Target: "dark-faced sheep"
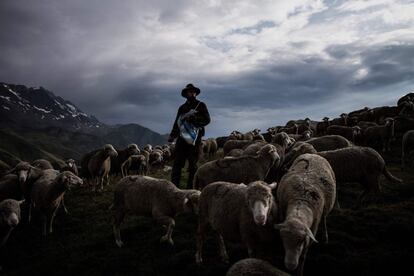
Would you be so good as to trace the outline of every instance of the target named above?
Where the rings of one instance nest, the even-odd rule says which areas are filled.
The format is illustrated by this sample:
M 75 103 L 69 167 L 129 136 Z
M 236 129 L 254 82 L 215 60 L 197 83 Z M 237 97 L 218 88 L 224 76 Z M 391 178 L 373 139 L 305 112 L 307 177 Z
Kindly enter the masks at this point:
M 326 130 L 328 126 L 330 126 L 329 118 L 328 117 L 324 117 L 322 120 L 322 122 L 318 122 L 316 126 L 316 134 L 319 136 L 325 135 L 326 134 Z
M 149 164 L 150 170 L 154 170 L 154 171 L 158 169 L 162 169 L 165 163 L 164 160 L 163 155 L 163 151 L 159 149 L 155 148 L 154 148 L 150 154 L 149 157 Z
M 200 190 L 210 183 L 218 181 L 226 181 L 234 183 L 249 183 L 258 180 L 264 180 L 270 169 L 279 158 L 276 148 L 272 145 L 265 145 L 259 152 L 257 156 L 244 156 L 232 158 L 226 158 L 208 162 L 199 167 L 195 175 L 193 185 L 194 189 L 200 189 Z
M 289 134 L 289 137 L 295 140 L 296 141 L 304 141 L 309 140 L 312 136 L 313 134 L 311 130 L 306 130 L 300 134 Z
M 49 233 L 52 233 L 53 229 L 53 222 L 57 209 L 61 204 L 66 191 L 71 189 L 72 186 L 82 185 L 82 180 L 71 172 L 67 171 L 60 173 L 58 171 L 49 169 L 51 170 L 45 170 L 42 175 L 33 185 L 31 193 L 31 203 L 34 209 L 40 213 L 42 222 L 43 230 L 42 232 L 44 236 L 47 234 L 47 228 Z
M 135 170 L 136 171 L 138 175 L 145 175 L 147 171 L 147 166 L 146 157 L 143 155 L 133 155 L 128 157 L 128 158 L 121 166 L 122 177 L 128 176 L 131 170 Z
M 247 258 L 237 262 L 230 268 L 226 274 L 226 276 L 288 276 L 291 275 L 275 267 L 268 262 L 260 259 L 251 258 Z
M 76 163 L 74 159 L 67 159 L 65 162 L 66 165 L 61 169 L 62 173 L 64 171 L 69 171 L 76 175 L 77 176 L 79 175 L 78 170 Z
M 363 191 L 358 200 L 359 205 L 366 197 L 370 193 L 379 193 L 381 189 L 380 186 L 380 177 L 382 174 L 390 181 L 397 183 L 401 183 L 402 181 L 394 176 L 389 172 L 381 155 L 373 149 L 368 147 L 357 147 L 352 147 L 329 151 L 319 152 L 318 155 L 325 158 L 330 164 L 335 173 L 337 183 L 358 182 L 363 186 Z
M 387 118 L 384 125 L 368 127 L 364 132 L 364 144 L 367 146 L 374 147 L 374 148 L 378 146 L 378 144 L 381 144 L 383 152 L 384 151 L 390 151 L 390 142 L 393 137 L 394 139 L 394 119 L 392 118 Z
M 113 155 L 111 158 L 111 174 L 115 174 L 122 173 L 121 169 L 121 165 L 131 156 L 140 154 L 140 150 L 136 144 L 129 144 L 125 149 L 117 150 L 118 155 Z
M 348 114 L 346 113 L 342 113 L 339 118 L 335 118 L 331 121 L 330 125 L 336 125 L 349 126 L 348 121 Z
M 363 186 L 363 190 L 357 202 L 360 205 L 369 193 L 380 193 L 380 177 L 382 174 L 390 181 L 398 183 L 403 182 L 394 176 L 389 172 L 381 155 L 373 149 L 368 147 L 359 147 L 355 146 L 336 150 L 318 152 L 317 154 L 327 160 L 331 166 L 335 174 L 336 182 L 340 184 L 351 182 L 358 182 Z M 294 147 L 286 157 L 284 166 L 289 167 L 294 160 L 301 155 L 307 153 L 316 153 L 316 150 L 309 144 L 303 143 Z
M 328 238 L 326 226 L 326 218 L 334 206 L 336 189 L 335 175 L 328 161 L 322 157 L 314 154 L 304 154 L 296 159 L 289 170 L 280 181 L 277 193 L 278 213 L 282 223 L 275 225 L 276 229 L 280 229 L 280 234 L 285 250 L 284 262 L 287 269 L 293 271 L 297 269 L 298 275 L 303 275 L 303 270 L 307 252 L 312 242 L 316 241 L 315 236 L 321 221 L 324 232 L 326 242 Z
M 270 186 L 262 181 L 255 181 L 246 186 L 227 182 L 216 182 L 209 185 L 202 190 L 199 203 L 199 220 L 197 234 L 197 242 L 196 263 L 202 264 L 202 250 L 208 227 L 210 226 L 214 232 L 218 242 L 221 260 L 228 263 L 228 257 L 225 245 L 223 240 L 241 242 L 247 247 L 249 256 L 260 256 L 264 251 L 266 247 L 269 243 L 276 242 L 277 234 L 273 228 L 273 224 L 276 223 L 277 215 L 277 211 L 276 204 L 272 195 L 272 189 L 276 189 L 276 182 Z
M 198 201 L 200 192 L 195 190 L 182 190 L 177 188 L 172 182 L 162 179 L 158 179 L 146 176 L 128 176 L 120 180 L 116 186 L 114 192 L 114 199 L 113 208 L 115 211 L 113 229 L 116 243 L 119 247 L 123 246 L 120 233 L 120 226 L 123 221 L 126 214 L 151 217 L 166 228 L 166 233 L 161 238 L 160 242 L 167 242 L 173 245 L 172 234 L 175 224 L 174 217 L 181 213 L 198 213 Z
M 357 138 L 360 136 L 361 132 L 361 128 L 359 126 L 347 127 L 349 126 L 332 125 L 327 128 L 327 134 L 332 135 L 339 135 L 355 143 Z

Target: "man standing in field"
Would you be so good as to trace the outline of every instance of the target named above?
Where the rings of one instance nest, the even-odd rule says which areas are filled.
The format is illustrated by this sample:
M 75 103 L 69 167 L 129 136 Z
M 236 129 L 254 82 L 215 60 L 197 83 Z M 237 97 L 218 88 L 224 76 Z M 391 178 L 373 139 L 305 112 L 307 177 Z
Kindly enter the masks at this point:
M 186 160 L 188 160 L 188 169 L 189 175 L 188 177 L 187 188 L 191 189 L 193 181 L 194 175 L 197 169 L 197 163 L 200 155 L 201 147 L 201 140 L 205 133 L 204 127 L 210 123 L 210 117 L 206 104 L 196 99 L 196 96 L 200 94 L 200 89 L 189 83 L 181 92 L 182 96 L 187 99 L 185 103 L 179 107 L 175 121 L 172 130 L 168 139 L 168 142 L 173 142 L 176 138 L 175 157 L 171 175 L 171 180 L 178 188 L 181 177 L 181 171 L 185 164 Z

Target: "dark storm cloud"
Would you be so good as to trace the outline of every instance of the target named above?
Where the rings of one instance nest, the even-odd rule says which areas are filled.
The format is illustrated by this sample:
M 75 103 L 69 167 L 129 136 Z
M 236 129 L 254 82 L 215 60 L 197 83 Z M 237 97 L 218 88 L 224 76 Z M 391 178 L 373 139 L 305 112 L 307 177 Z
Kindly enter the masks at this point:
M 330 97 L 336 91 L 343 88 L 344 84 L 344 78 L 349 77 L 352 73 L 352 68 L 328 62 L 324 62 L 316 58 L 309 58 L 296 63 L 279 65 L 277 64 L 269 64 L 259 69 L 249 73 L 238 76 L 232 79 L 224 79 L 220 82 L 210 81 L 215 85 L 211 90 L 212 97 L 205 96 L 219 107 L 226 107 L 230 101 L 233 109 L 239 109 L 248 106 L 252 108 L 281 108 L 305 104 L 312 104 Z
M 414 45 L 392 45 L 383 47 L 375 49 L 364 49 L 362 56 L 362 64 L 368 68 L 368 75 L 356 84 L 357 87 L 374 89 L 380 86 L 389 85 L 405 81 L 414 79 Z
M 248 128 L 254 125 L 257 118 L 264 128 L 274 122 L 263 116 L 271 116 L 272 112 L 278 112 L 284 116 L 312 116 L 312 111 L 318 119 L 325 112 L 337 112 L 333 103 L 345 95 L 354 93 L 369 96 L 393 86 L 412 82 L 414 74 L 414 45 L 409 43 L 389 45 L 385 42 L 380 45 L 372 46 L 353 43 L 337 45 L 326 45 L 324 51 L 308 51 L 315 43 L 306 37 L 300 40 L 287 41 L 292 58 L 280 58 L 286 54 L 276 46 L 274 50 L 268 50 L 271 45 L 264 45 L 266 57 L 244 65 L 238 70 L 220 72 L 221 61 L 214 60 L 215 56 L 223 54 L 223 68 L 238 55 L 246 37 L 255 39 L 255 35 L 266 33 L 273 29 L 284 29 L 283 22 L 260 19 L 236 26 L 229 24 L 227 29 L 220 29 L 216 32 L 192 33 L 182 27 L 181 20 L 194 17 L 198 21 L 215 22 L 204 8 L 191 1 L 115 1 L 103 0 L 81 1 L 36 1 L 32 6 L 21 0 L 0 0 L 0 81 L 45 87 L 60 96 L 71 101 L 84 111 L 107 123 L 138 123 L 162 133 L 169 131 L 178 106 L 184 102 L 179 92 L 190 81 L 202 89 L 200 98 L 207 103 L 214 119 L 209 132 L 216 135 L 225 134 L 230 126 L 221 124 L 231 124 L 234 119 L 238 126 Z M 214 69 L 192 66 L 188 59 L 199 56 L 211 58 L 205 62 Z M 332 16 L 327 9 L 322 15 L 313 15 L 311 21 L 319 24 Z M 197 12 L 192 12 L 192 8 L 202 10 L 203 18 L 197 17 Z M 215 7 L 211 12 L 225 15 L 225 11 Z M 185 54 L 179 55 L 176 47 L 183 47 Z M 242 125 L 241 120 L 249 117 L 253 120 Z M 317 110 L 322 104 L 330 110 Z M 299 15 L 301 10 L 297 9 L 291 16 Z M 154 46 L 139 48 L 141 44 Z M 185 39 L 194 39 L 187 45 Z M 246 48 L 253 48 L 246 42 Z

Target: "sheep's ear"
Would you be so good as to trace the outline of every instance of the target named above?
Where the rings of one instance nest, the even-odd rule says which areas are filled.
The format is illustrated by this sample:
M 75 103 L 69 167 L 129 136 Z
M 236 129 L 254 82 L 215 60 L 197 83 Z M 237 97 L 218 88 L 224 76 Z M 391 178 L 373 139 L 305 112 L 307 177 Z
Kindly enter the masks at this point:
M 190 200 L 186 197 L 185 196 L 183 204 L 186 205 L 189 201 Z
M 19 203 L 17 204 L 21 205 L 26 202 L 24 201 L 26 200 L 22 200 L 17 202 Z
M 306 232 L 309 237 L 313 242 L 318 243 L 318 242 L 314 236 L 311 230 L 307 227 L 306 228 Z
M 277 184 L 279 183 L 276 182 L 272 182 L 274 183 L 269 184 L 269 186 L 272 190 L 277 188 Z

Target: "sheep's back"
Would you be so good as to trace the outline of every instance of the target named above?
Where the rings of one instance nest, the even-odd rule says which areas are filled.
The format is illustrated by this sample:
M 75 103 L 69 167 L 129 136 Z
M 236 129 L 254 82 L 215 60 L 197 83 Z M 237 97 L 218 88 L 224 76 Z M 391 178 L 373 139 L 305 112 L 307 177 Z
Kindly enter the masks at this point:
M 278 187 L 277 195 L 279 202 L 283 202 L 287 203 L 291 200 L 304 199 L 311 203 L 317 210 L 322 203 L 326 213 L 333 208 L 336 192 L 336 184 L 335 175 L 328 161 L 323 157 L 313 154 L 305 154 L 297 158 L 287 173 L 282 178 Z M 309 165 L 305 164 L 309 161 Z
M 353 147 L 329 151 L 319 152 L 318 154 L 328 160 L 335 174 L 336 180 L 338 182 L 342 182 L 363 181 L 368 174 L 375 173 L 381 173 L 385 163 L 382 157 L 374 149 L 366 147 L 357 147 Z
M 125 210 L 138 215 L 148 216 L 152 215 L 153 209 L 156 208 L 161 212 L 166 214 L 171 212 L 171 197 L 178 189 L 173 184 L 168 181 L 160 179 L 156 179 L 144 176 L 125 177 L 125 182 L 117 185 L 116 192 L 122 192 L 124 197 Z
M 343 137 L 338 135 L 329 135 L 325 136 L 312 138 L 306 141 L 308 143 L 312 145 L 318 152 L 321 151 L 336 150 L 334 149 L 344 148 L 352 146 L 352 144 L 350 141 Z
M 209 162 L 201 166 L 199 169 L 198 175 L 203 181 L 206 185 L 218 181 L 225 181 L 235 183 L 249 183 L 253 181 L 260 180 L 258 177 L 259 173 L 256 168 L 259 164 L 255 157 L 247 156 L 238 157 L 229 159 L 221 159 Z

